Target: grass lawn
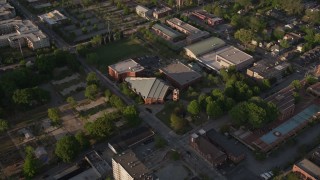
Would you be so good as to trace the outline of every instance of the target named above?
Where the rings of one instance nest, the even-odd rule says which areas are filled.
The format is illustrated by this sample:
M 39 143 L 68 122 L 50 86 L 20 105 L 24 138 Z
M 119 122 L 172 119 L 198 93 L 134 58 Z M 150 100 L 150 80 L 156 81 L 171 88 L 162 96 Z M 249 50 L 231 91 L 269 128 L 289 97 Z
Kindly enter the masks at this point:
M 181 106 L 179 103 L 173 102 L 171 102 L 167 104 L 166 105 L 161 111 L 156 114 L 156 117 L 159 119 L 170 128 L 172 129 L 171 125 L 171 121 L 170 119 L 171 115 L 174 111 L 176 107 Z M 181 131 L 175 132 L 178 134 L 183 134 L 191 130 L 189 123 L 187 123 L 187 125 Z
M 145 55 L 150 53 L 146 48 L 142 46 L 140 42 L 137 40 L 124 39 L 116 42 L 110 43 L 97 49 L 96 52 L 98 54 L 99 58 L 99 65 L 104 67 L 115 63 L 126 58 L 128 58 Z

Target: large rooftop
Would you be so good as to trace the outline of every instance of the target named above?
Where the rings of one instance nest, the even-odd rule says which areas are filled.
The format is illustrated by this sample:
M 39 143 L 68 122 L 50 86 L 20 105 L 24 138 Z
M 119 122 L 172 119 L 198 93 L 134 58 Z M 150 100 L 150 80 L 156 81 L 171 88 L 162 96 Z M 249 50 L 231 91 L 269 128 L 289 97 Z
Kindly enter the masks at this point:
M 215 37 L 211 37 L 206 39 L 205 39 L 201 41 L 185 47 L 186 50 L 191 51 L 194 55 L 195 56 L 199 56 L 214 50 L 216 50 L 226 45 L 226 44 L 222 39 Z
M 293 94 L 293 87 L 289 86 L 272 95 L 266 98 L 265 100 L 272 103 L 276 105 L 280 112 L 285 112 L 286 110 L 295 106 Z
M 48 13 L 40 15 L 39 16 L 40 19 L 46 22 L 51 25 L 53 25 L 59 22 L 60 21 L 67 19 L 67 17 L 65 16 L 57 10 L 53 10 L 55 11 L 52 11 Z
M 152 27 L 154 28 L 169 36 L 174 39 L 175 38 L 182 36 L 182 34 L 165 25 L 161 24 L 156 24 Z
M 253 58 L 252 56 L 238 49 L 233 46 L 228 46 L 222 49 L 217 52 L 217 57 L 220 58 L 221 58 L 232 63 L 234 65 L 236 65 L 249 60 Z
M 271 144 L 278 140 L 278 139 L 282 138 L 292 131 L 293 131 L 300 126 L 305 123 L 309 121 L 310 118 L 316 114 L 320 110 L 319 106 L 313 104 L 308 107 L 301 112 L 296 115 L 287 121 L 281 124 L 277 127 L 271 131 L 264 135 L 260 138 L 263 142 L 267 144 Z
M 109 66 L 110 67 L 118 73 L 121 74 L 121 73 L 130 72 L 139 72 L 145 69 L 143 68 L 145 67 L 143 67 L 132 59 L 127 59 L 129 60 L 125 60 Z
M 297 166 L 301 169 L 303 170 L 317 179 L 320 179 L 320 167 L 319 167 L 307 159 L 304 159 L 298 163 L 294 164 Z
M 171 18 L 173 19 L 168 19 L 167 22 L 169 22 L 183 29 L 189 33 L 187 34 L 192 34 L 202 31 L 197 28 L 189 24 L 184 22 L 181 20 L 177 18 Z
M 272 60 L 268 60 L 264 59 L 265 60 L 261 60 L 255 63 L 253 67 L 249 68 L 252 71 L 259 74 L 260 76 L 265 77 L 271 77 L 277 74 L 282 72 L 287 68 L 291 65 L 290 64 L 286 62 L 273 62 Z
M 142 179 L 140 180 L 152 179 L 150 170 L 140 161 L 132 151 L 133 150 L 128 150 L 124 152 L 113 157 L 113 160 L 117 162 L 119 164 L 126 170 L 129 175 L 135 179 Z
M 144 99 L 150 98 L 155 99 L 164 99 L 169 89 L 169 86 L 165 84 L 162 80 L 155 78 L 150 78 L 132 77 L 128 77 L 124 80 L 128 83 L 130 88 L 138 94 Z
M 161 69 L 163 72 L 165 74 L 171 78 L 182 86 L 189 83 L 201 78 L 201 74 L 198 73 L 187 66 L 180 62 L 175 62 Z
M 213 129 L 212 129 L 207 132 L 206 131 L 206 136 L 212 141 L 224 149 L 228 154 L 232 154 L 234 156 L 240 156 L 244 154 L 240 147 L 239 149 L 239 144 L 237 145 L 229 141 L 226 136 L 224 136 Z

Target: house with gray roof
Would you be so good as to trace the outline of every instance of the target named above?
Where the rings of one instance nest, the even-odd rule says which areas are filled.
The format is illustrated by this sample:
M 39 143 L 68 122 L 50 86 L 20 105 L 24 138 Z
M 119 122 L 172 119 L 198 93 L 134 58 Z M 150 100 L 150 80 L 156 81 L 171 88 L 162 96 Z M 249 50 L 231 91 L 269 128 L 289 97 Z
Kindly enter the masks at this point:
M 133 77 L 128 77 L 124 79 L 126 80 L 124 81 L 128 83 L 129 88 L 142 97 L 146 105 L 147 104 L 164 103 L 165 98 L 168 93 L 170 89 L 170 88 L 166 83 L 159 79 L 155 78 L 151 78 Z

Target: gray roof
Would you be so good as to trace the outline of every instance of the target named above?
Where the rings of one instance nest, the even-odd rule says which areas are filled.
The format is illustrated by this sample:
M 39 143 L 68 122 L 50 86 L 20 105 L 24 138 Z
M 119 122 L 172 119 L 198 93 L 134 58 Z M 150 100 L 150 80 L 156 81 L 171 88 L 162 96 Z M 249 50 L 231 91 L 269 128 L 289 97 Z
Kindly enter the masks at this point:
M 175 62 L 161 69 L 163 72 L 165 74 L 171 78 L 182 86 L 198 79 L 201 78 L 201 74 L 198 73 L 182 63 L 178 61 L 179 62 Z
M 130 88 L 138 94 L 142 96 L 143 99 L 151 98 L 156 99 L 164 99 L 164 98 L 166 94 L 169 89 L 169 86 L 165 84 L 162 80 L 155 78 L 150 78 L 132 77 L 129 77 L 125 78 L 125 80 L 130 86 Z
M 319 167 L 307 159 L 303 159 L 303 160 L 296 164 L 296 166 L 297 166 L 302 169 L 310 175 L 317 179 L 320 179 L 320 167 Z
M 129 60 L 122 61 L 115 64 L 108 66 L 110 67 L 115 70 L 115 71 L 119 73 L 128 72 L 132 71 L 133 72 L 138 72 L 144 70 L 144 67 L 143 67 L 139 64 L 133 60 L 131 59 L 127 59 Z
M 152 28 L 156 29 L 171 37 L 172 38 L 174 38 L 182 36 L 182 34 L 165 25 L 161 24 L 155 24 Z
M 225 45 L 226 44 L 222 39 L 215 37 L 211 37 L 209 38 L 208 38 L 199 42 L 193 44 L 185 47 L 185 49 L 190 51 L 196 56 L 202 55 L 209 52 L 217 49 Z
M 229 46 L 225 48 L 224 48 L 217 52 L 217 57 L 223 58 L 224 59 L 234 64 L 235 65 L 239 64 L 245 61 L 251 60 L 253 57 L 250 55 L 238 49 L 233 46 Z

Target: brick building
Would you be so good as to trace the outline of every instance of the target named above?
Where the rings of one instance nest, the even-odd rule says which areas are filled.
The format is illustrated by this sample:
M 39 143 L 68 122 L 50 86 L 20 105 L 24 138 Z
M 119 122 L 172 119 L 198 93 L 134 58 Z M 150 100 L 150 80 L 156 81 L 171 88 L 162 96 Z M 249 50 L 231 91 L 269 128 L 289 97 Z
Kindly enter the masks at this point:
M 121 81 L 125 79 L 127 77 L 135 77 L 140 76 L 143 74 L 144 68 L 142 66 L 132 59 L 127 59 L 129 60 L 122 61 L 118 63 L 108 66 L 108 71 L 110 76 L 114 78 L 116 80 Z
M 319 180 L 320 178 L 320 167 L 315 164 L 309 160 L 307 159 L 303 159 L 303 160 L 293 165 L 292 171 L 298 173 L 300 175 L 301 179 L 306 180 Z

